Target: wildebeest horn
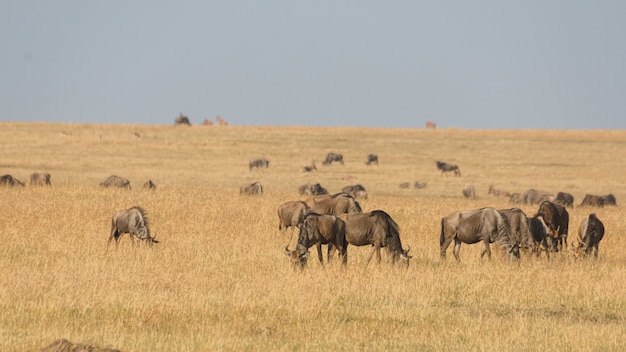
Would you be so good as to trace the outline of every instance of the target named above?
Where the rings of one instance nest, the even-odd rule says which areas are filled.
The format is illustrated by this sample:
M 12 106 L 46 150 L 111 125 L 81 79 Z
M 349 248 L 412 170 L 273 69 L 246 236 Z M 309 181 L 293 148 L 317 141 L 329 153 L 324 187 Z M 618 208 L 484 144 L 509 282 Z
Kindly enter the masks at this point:
M 288 247 L 288 244 L 285 248 L 285 254 L 289 256 L 291 256 L 291 252 Z
M 408 245 L 408 249 L 404 251 L 404 254 L 408 255 L 408 253 L 411 249 L 410 245 L 409 247 Z

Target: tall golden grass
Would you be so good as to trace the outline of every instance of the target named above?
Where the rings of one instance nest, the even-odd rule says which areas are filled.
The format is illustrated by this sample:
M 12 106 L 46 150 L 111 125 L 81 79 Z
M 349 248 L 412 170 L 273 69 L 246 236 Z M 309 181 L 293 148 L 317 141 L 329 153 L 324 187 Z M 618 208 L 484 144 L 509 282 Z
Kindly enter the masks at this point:
M 51 172 L 53 187 L 0 188 L 0 351 L 34 351 L 57 339 L 133 351 L 262 350 L 601 350 L 623 350 L 626 316 L 624 235 L 626 224 L 621 204 L 626 198 L 626 131 L 450 130 L 284 127 L 98 125 L 29 123 L 1 123 L 0 174 L 10 174 L 26 182 L 32 172 Z M 615 194 L 618 207 L 570 209 L 570 243 L 583 217 L 594 211 L 607 227 L 597 260 L 574 260 L 567 252 L 540 258 L 523 257 L 517 265 L 508 263 L 495 253 L 492 261 L 479 261 L 480 245 L 462 245 L 460 262 L 439 260 L 440 218 L 454 211 L 484 207 L 511 208 L 507 199 L 486 194 L 490 185 L 513 193 L 532 189 L 572 192 L 577 206 L 585 194 Z M 321 267 L 313 250 L 307 269 L 295 272 L 282 250 L 297 239 L 279 233 L 276 209 L 284 201 L 300 199 L 297 186 L 318 181 L 333 193 L 355 182 L 366 186 L 370 199 L 361 203 L 365 211 L 383 209 L 400 224 L 402 242 L 414 256 L 408 269 L 394 268 L 384 263 L 363 268 L 368 248 L 348 248 L 348 267 L 343 271 L 338 262 Z M 148 210 L 152 231 L 161 242 L 154 247 L 131 246 L 128 235 L 105 253 L 113 212 L 138 204 Z M 102 189 L 98 184 L 112 173 L 130 179 L 132 190 Z M 260 197 L 239 196 L 240 185 L 260 181 L 266 192 Z M 463 176 L 441 175 L 435 166 L 436 159 L 458 164 Z M 321 166 L 325 154 L 332 151 L 344 154 L 345 165 Z M 261 156 L 271 160 L 269 169 L 248 171 L 248 161 Z M 477 200 L 463 199 L 461 189 L 470 184 L 477 188 Z M 427 182 L 425 189 L 400 189 L 400 182 Z M 379 154 L 380 166 L 364 165 L 368 153 Z M 304 175 L 299 168 L 314 161 L 319 170 Z M 157 184 L 157 191 L 146 191 L 140 186 L 150 178 Z M 531 216 L 537 206 L 520 205 Z

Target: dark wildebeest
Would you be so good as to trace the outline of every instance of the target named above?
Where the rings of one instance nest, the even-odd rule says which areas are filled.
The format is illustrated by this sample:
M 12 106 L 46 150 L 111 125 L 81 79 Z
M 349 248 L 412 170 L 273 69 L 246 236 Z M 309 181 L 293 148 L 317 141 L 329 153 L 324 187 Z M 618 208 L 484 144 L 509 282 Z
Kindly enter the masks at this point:
M 408 254 L 410 247 L 405 251 L 402 247 L 399 232 L 399 227 L 389 214 L 381 210 L 375 210 L 368 213 L 356 213 L 339 215 L 339 218 L 345 221 L 346 227 L 346 239 L 349 245 L 358 246 L 364 246 L 368 245 L 372 246 L 369 254 L 367 257 L 365 267 L 369 264 L 375 252 L 378 264 L 381 260 L 381 248 L 386 248 L 389 255 L 390 264 L 394 264 L 399 261 L 407 268 L 411 257 Z
M 475 188 L 471 185 L 468 186 L 462 190 L 462 193 L 465 198 L 474 199 L 476 198 L 475 192 Z
M 315 195 L 321 195 L 328 194 L 328 191 L 318 183 L 314 184 L 311 184 L 301 185 L 298 189 L 300 195 L 312 196 Z
M 538 210 L 536 216 L 541 216 L 550 230 L 550 236 L 552 240 L 551 247 L 553 251 L 558 252 L 559 248 L 567 247 L 567 241 L 569 222 L 569 214 L 564 206 L 548 201 L 543 201 L 540 205 Z
M 25 186 L 25 183 L 15 178 L 11 175 L 7 174 L 7 175 L 0 176 L 0 185 L 9 186 Z
M 399 183 L 399 188 L 404 189 L 408 189 L 410 186 L 410 182 L 405 182 L 400 184 Z
M 367 199 L 367 193 L 365 189 L 362 185 L 358 184 L 344 187 L 342 190 L 343 193 L 346 193 L 352 196 L 353 198 L 358 199 L 358 198 Z
M 351 196 L 345 193 L 338 193 L 333 195 L 326 195 L 314 196 L 307 199 L 306 202 L 312 212 L 325 215 L 337 215 L 345 213 L 361 213 L 361 208 L 358 202 Z
M 117 249 L 119 242 L 122 235 L 126 233 L 130 235 L 132 245 L 134 246 L 134 236 L 136 236 L 139 240 L 144 241 L 151 245 L 159 242 L 152 237 L 151 238 L 148 220 L 145 212 L 141 207 L 135 206 L 128 209 L 118 211 L 113 215 L 112 220 L 111 234 L 108 241 L 107 251 L 112 240 L 115 239 Z
M 290 226 L 292 229 L 292 236 L 294 227 L 299 227 L 303 221 L 306 214 L 309 208 L 305 202 L 301 201 L 289 201 L 280 205 L 277 210 L 279 219 L 279 231 L 284 234 Z
M 512 195 L 511 193 L 510 200 L 509 198 L 510 203 L 517 204 L 521 204 L 522 202 L 522 195 L 519 193 L 513 193 Z
M 368 154 L 366 164 L 369 165 L 374 164 L 378 165 L 378 156 L 374 154 Z
M 510 236 L 510 227 L 505 217 L 494 208 L 483 208 L 478 210 L 458 211 L 453 213 L 441 219 L 440 250 L 440 254 L 442 261 L 446 256 L 446 251 L 451 242 L 455 241 L 453 253 L 458 262 L 460 261 L 459 252 L 462 243 L 472 244 L 483 241 L 483 247 L 480 257 L 482 259 L 486 253 L 490 260 L 491 256 L 490 243 L 495 243 L 504 250 L 505 254 L 516 259 L 520 258 L 519 249 L 519 243 L 514 242 Z
M 592 206 L 603 207 L 606 205 L 616 205 L 616 201 L 615 197 L 611 194 L 606 195 L 602 196 L 586 194 L 583 200 L 579 206 Z
M 322 243 L 332 245 L 333 250 L 338 248 L 340 257 L 342 261 L 342 265 L 346 265 L 347 259 L 346 225 L 344 221 L 333 215 L 322 215 L 309 212 L 305 217 L 300 228 L 296 250 L 292 252 L 286 245 L 285 253 L 292 258 L 294 268 L 299 267 L 303 269 L 307 262 L 308 254 L 308 250 L 311 246 L 316 245 L 319 260 L 323 267 Z M 332 257 L 329 252 L 328 261 L 330 262 Z
M 45 185 L 49 186 L 51 185 L 50 178 L 51 177 L 49 173 L 32 173 L 30 177 L 30 185 L 33 186 L 45 186 Z
M 178 117 L 175 120 L 175 125 L 185 125 L 189 126 L 191 125 L 189 120 L 187 116 L 184 116 L 181 112 Z
M 301 168 L 301 172 L 310 172 L 314 170 L 317 170 L 315 163 L 310 164 L 312 165 L 306 165 Z
M 342 165 L 344 165 L 343 156 L 342 154 L 334 153 L 330 152 L 332 153 L 328 153 L 325 159 L 322 164 L 325 165 L 329 165 L 333 162 L 338 162 Z
M 532 189 L 530 189 L 523 193 L 522 198 L 522 203 L 527 204 L 539 204 L 545 201 L 550 201 L 550 202 L 554 201 L 554 196 L 546 192 L 539 191 Z
M 573 207 L 574 199 L 573 195 L 563 192 L 558 192 L 555 199 L 554 203 L 560 204 L 566 207 L 572 208 Z
M 603 223 L 598 219 L 596 215 L 592 213 L 583 219 L 580 225 L 578 233 L 578 245 L 573 248 L 575 257 L 579 257 L 581 254 L 590 255 L 593 251 L 594 257 L 598 258 L 598 251 L 599 243 L 603 237 L 605 229 Z
M 153 181 L 149 179 L 149 180 L 144 183 L 143 186 L 146 189 L 155 190 L 157 186 L 153 182 Z
M 253 183 L 248 185 L 244 185 L 240 187 L 240 194 L 251 195 L 259 195 L 263 194 L 263 190 L 262 186 L 259 182 L 255 182 Z
M 269 166 L 269 161 L 266 159 L 254 159 L 249 161 L 249 170 L 251 170 L 254 168 L 268 168 Z
M 447 162 L 436 161 L 437 167 L 442 173 L 442 175 L 447 172 L 454 172 L 455 176 L 461 176 L 460 168 L 456 165 L 452 164 L 445 163 Z
M 124 178 L 114 175 L 110 175 L 104 182 L 100 183 L 100 186 L 105 187 L 115 187 L 126 188 L 130 189 L 131 188 L 130 183 L 130 181 Z
M 519 243 L 519 247 L 525 251 L 529 250 L 539 256 L 542 250 L 545 250 L 549 259 L 547 237 L 549 229 L 540 215 L 529 219 L 524 212 L 518 208 L 511 208 L 498 210 L 506 219 L 509 224 L 511 241 L 514 243 Z M 544 248 L 540 248 L 542 244 Z

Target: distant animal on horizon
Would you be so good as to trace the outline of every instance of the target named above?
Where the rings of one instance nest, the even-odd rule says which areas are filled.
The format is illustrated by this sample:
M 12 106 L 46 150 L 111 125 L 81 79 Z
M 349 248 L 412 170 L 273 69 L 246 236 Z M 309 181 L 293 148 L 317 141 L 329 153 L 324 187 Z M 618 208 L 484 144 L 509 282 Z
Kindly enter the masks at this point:
M 36 172 L 30 175 L 30 185 L 33 186 L 51 186 L 51 180 L 50 182 L 51 177 L 49 173 L 38 173 Z
M 25 183 L 21 181 L 9 174 L 1 176 L 0 177 L 0 185 L 9 186 L 11 187 L 16 186 L 25 186 Z
M 563 192 L 558 192 L 555 199 L 554 203 L 560 204 L 566 207 L 571 208 L 573 207 L 574 199 L 573 195 Z
M 222 118 L 218 115 L 216 118 L 216 121 L 217 119 L 219 125 L 222 126 L 226 126 L 228 125 L 228 121 L 226 121 L 226 120 Z
M 137 140 L 140 140 L 141 139 L 141 135 L 137 132 L 134 132 L 133 134 L 133 138 Z
M 414 184 L 414 188 L 417 189 L 421 189 L 426 187 L 427 185 L 427 183 L 425 182 L 420 183 L 419 181 L 415 181 Z
M 428 121 L 427 121 L 425 125 L 427 129 L 430 129 L 435 130 L 436 128 L 436 124 L 434 122 Z
M 144 183 L 143 186 L 146 189 L 152 190 L 156 190 L 156 186 L 150 178 L 149 180 Z
M 378 156 L 375 154 L 368 154 L 366 164 L 369 165 L 374 164 L 378 165 Z
M 475 189 L 473 186 L 474 185 L 470 185 L 468 186 L 462 190 L 462 193 L 464 197 L 470 199 L 474 199 L 476 198 Z
M 331 152 L 327 154 L 325 160 L 321 163 L 324 165 L 329 165 L 333 162 L 337 162 L 341 164 L 342 165 L 344 165 L 343 156 L 342 154 L 334 153 Z
M 579 226 L 578 237 L 578 244 L 573 247 L 574 255 L 577 259 L 582 253 L 586 256 L 593 254 L 596 259 L 598 256 L 599 244 L 604 236 L 605 230 L 603 223 L 597 218 L 596 214 L 592 213 L 585 217 Z
M 107 252 L 112 240 L 115 239 L 116 248 L 118 247 L 119 241 L 123 234 L 128 233 L 130 236 L 132 246 L 134 247 L 134 236 L 138 238 L 141 241 L 145 241 L 150 245 L 160 242 L 151 236 L 149 226 L 148 219 L 144 210 L 138 206 L 134 206 L 130 208 L 117 211 L 112 218 L 111 233 L 107 245 Z
M 601 196 L 595 195 L 586 194 L 583 200 L 579 206 L 592 206 L 603 207 L 606 205 L 616 205 L 616 201 L 615 197 L 611 194 Z
M 301 172 L 310 172 L 314 170 L 317 170 L 315 163 L 314 162 L 310 165 L 306 165 L 301 168 Z
M 441 170 L 441 174 L 444 175 L 444 173 L 450 172 L 454 172 L 455 177 L 456 176 L 461 176 L 460 168 L 456 165 L 447 163 L 446 162 L 436 161 L 437 169 Z
M 488 190 L 488 194 L 490 195 L 497 196 L 510 197 L 511 195 L 509 192 L 501 190 L 495 189 L 493 185 L 490 185 Z
M 254 182 L 254 183 L 248 185 L 244 185 L 240 187 L 240 194 L 245 195 L 262 195 L 263 193 L 263 189 L 262 185 L 258 182 Z
M 259 159 L 254 159 L 249 161 L 249 170 L 251 170 L 254 168 L 268 168 L 269 166 L 269 160 L 261 158 Z
M 205 126 L 210 126 L 214 125 L 214 124 L 212 120 L 207 118 L 208 119 L 204 119 L 203 124 Z
M 122 177 L 120 177 L 115 175 L 111 175 L 104 181 L 100 183 L 100 186 L 105 187 L 113 187 L 126 188 L 131 189 L 130 181 Z
M 180 113 L 178 117 L 175 120 L 175 125 L 185 125 L 190 126 L 191 124 L 189 118 L 181 113 Z

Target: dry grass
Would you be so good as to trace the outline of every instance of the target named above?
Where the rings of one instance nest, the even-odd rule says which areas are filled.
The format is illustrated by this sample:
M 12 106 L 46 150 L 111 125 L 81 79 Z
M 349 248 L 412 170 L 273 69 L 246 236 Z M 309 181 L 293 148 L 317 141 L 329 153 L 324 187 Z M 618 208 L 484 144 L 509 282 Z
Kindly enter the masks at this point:
M 0 269 L 0 350 L 36 350 L 62 337 L 74 342 L 133 351 L 260 350 L 622 350 L 626 318 L 626 264 L 622 244 L 626 226 L 621 206 L 597 209 L 575 207 L 570 212 L 572 235 L 585 215 L 595 211 L 607 228 L 598 260 L 574 260 L 567 255 L 555 255 L 551 260 L 526 258 L 514 266 L 499 259 L 479 263 L 479 245 L 462 245 L 462 263 L 439 261 L 440 217 L 454 211 L 488 206 L 511 207 L 507 200 L 486 195 L 489 184 L 514 193 L 529 189 L 572 192 L 578 205 L 586 193 L 615 195 L 619 205 L 626 199 L 625 177 L 626 131 L 496 131 L 369 129 L 349 128 L 87 125 L 1 123 L 2 155 L 0 174 L 11 174 L 25 182 L 32 172 L 51 172 L 53 187 L 0 188 L 0 235 L 2 239 Z M 284 201 L 298 199 L 297 186 L 318 181 L 332 192 L 357 182 L 367 187 L 371 198 L 361 204 L 365 210 L 384 209 L 399 223 L 404 246 L 410 245 L 414 256 L 408 271 L 383 265 L 362 268 L 368 248 L 350 248 L 347 270 L 331 264 L 324 271 L 315 258 L 304 272 L 294 272 L 283 250 L 290 237 L 278 234 L 276 208 Z M 152 248 L 132 248 L 126 236 L 117 250 L 105 251 L 113 211 L 139 204 L 149 212 L 153 231 L 162 242 Z M 102 189 L 97 185 L 112 173 L 131 179 L 132 191 Z M 441 176 L 435 167 L 435 159 L 458 163 L 463 177 Z M 259 180 L 266 191 L 262 197 L 239 197 L 239 186 Z M 331 151 L 343 153 L 347 165 L 320 166 L 324 155 Z M 270 159 L 270 169 L 248 171 L 247 160 L 261 156 Z M 471 183 L 477 188 L 478 200 L 463 200 L 460 190 Z M 399 189 L 399 182 L 428 182 L 426 189 Z M 379 154 L 380 166 L 365 166 L 367 153 Z M 300 174 L 300 167 L 315 160 L 318 172 Z M 154 193 L 139 186 L 150 177 L 159 187 Z M 359 177 L 354 182 L 341 179 L 347 174 Z M 521 207 L 528 214 L 534 214 L 535 206 Z

